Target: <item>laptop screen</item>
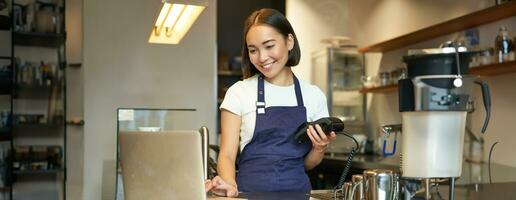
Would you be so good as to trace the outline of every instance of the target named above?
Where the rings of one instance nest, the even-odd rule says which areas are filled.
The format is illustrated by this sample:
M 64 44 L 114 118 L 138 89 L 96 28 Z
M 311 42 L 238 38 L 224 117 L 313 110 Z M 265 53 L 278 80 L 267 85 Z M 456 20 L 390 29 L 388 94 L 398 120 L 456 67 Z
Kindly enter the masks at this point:
M 119 133 L 120 149 L 120 162 L 121 166 L 125 199 L 130 200 L 153 199 L 157 200 L 162 199 L 206 199 L 206 194 L 204 190 L 203 169 L 201 145 L 201 139 L 198 131 L 176 131 L 154 132 L 123 131 Z

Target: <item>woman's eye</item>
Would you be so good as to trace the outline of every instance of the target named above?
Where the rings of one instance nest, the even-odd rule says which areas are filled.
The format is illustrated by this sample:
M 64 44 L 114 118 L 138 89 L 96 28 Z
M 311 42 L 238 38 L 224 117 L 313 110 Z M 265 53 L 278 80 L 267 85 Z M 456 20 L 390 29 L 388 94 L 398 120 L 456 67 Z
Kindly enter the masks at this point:
M 253 54 L 257 51 L 255 49 L 249 49 L 249 53 Z
M 274 47 L 274 45 L 270 45 L 265 47 L 268 49 L 270 49 Z

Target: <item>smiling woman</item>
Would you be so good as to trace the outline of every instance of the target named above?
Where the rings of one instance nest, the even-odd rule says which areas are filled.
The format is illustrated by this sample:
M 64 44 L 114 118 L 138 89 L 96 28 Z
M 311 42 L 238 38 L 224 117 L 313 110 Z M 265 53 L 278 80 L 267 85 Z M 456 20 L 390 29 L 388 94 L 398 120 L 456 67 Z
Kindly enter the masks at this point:
M 245 79 L 236 83 L 229 88 L 220 107 L 221 111 L 221 146 L 218 159 L 218 176 L 207 182 L 206 189 L 223 196 L 237 196 L 239 191 L 244 192 L 264 192 L 287 191 L 307 192 L 311 191 L 311 185 L 305 170 L 313 168 L 320 163 L 328 144 L 336 138 L 333 132 L 326 136 L 319 126 L 308 128 L 307 132 L 311 142 L 300 144 L 294 140 L 294 135 L 299 126 L 308 121 L 312 121 L 328 116 L 326 98 L 320 89 L 315 86 L 297 79 L 290 68 L 299 64 L 300 54 L 300 49 L 294 30 L 286 18 L 278 11 L 271 9 L 262 9 L 252 13 L 244 23 L 242 58 Z M 236 172 L 235 163 L 239 164 L 238 175 Z M 240 150 L 240 154 L 237 160 L 237 154 Z

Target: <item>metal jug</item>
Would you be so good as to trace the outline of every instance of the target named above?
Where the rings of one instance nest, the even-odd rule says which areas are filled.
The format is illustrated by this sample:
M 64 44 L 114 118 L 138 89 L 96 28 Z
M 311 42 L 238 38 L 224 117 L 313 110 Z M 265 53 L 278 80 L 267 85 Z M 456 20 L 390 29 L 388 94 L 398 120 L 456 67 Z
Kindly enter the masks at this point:
M 399 175 L 395 173 L 390 170 L 380 169 L 375 169 L 373 170 L 365 170 L 363 174 L 364 198 L 366 200 L 399 200 Z

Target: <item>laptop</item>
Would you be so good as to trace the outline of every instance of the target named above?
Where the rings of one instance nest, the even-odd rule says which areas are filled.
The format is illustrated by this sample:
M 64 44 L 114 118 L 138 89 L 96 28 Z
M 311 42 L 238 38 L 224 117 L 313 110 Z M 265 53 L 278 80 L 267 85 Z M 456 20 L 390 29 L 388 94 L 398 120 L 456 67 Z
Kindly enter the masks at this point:
M 198 131 L 176 131 L 154 132 L 126 132 L 122 131 L 119 135 L 120 147 L 120 161 L 122 173 L 125 200 L 134 200 L 151 199 L 156 200 L 193 199 L 204 200 L 207 198 L 204 188 L 204 180 L 201 144 L 201 138 Z

